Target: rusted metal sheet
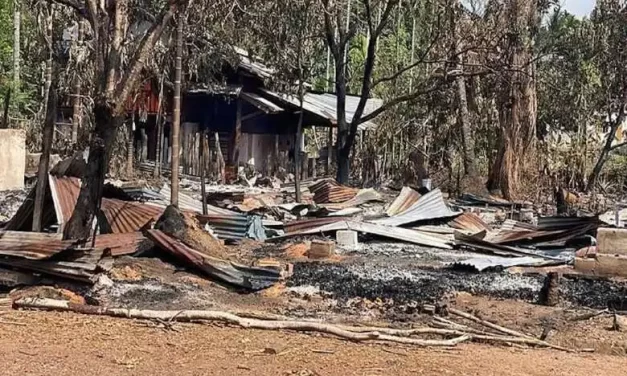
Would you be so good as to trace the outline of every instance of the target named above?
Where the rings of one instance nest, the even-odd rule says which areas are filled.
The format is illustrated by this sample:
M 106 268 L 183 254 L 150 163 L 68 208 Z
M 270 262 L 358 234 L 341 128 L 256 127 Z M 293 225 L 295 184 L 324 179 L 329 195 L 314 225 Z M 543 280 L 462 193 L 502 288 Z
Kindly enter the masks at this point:
M 319 204 L 326 203 L 341 203 L 349 200 L 355 197 L 359 190 L 344 186 L 331 179 L 326 179 L 318 182 L 310 186 L 309 185 L 309 190 L 314 196 L 313 198 L 315 202 Z
M 72 240 L 61 240 L 61 234 L 55 234 L 24 232 L 6 231 L 0 233 L 0 255 L 16 257 L 33 260 L 41 260 L 49 258 L 65 250 L 76 248 L 90 248 L 92 243 L 88 240 L 85 244 Z M 110 250 L 112 256 L 119 256 L 132 254 L 138 251 L 142 243 L 147 240 L 141 233 L 137 233 L 97 235 L 94 248 L 105 250 Z
M 407 210 L 415 204 L 421 196 L 420 193 L 409 187 L 403 187 L 400 193 L 397 197 L 392 203 L 386 211 L 387 215 L 391 217 L 399 214 Z
M 107 219 L 108 224 L 112 233 L 128 233 L 138 231 L 151 221 L 156 221 L 163 212 L 163 209 L 159 207 L 133 202 L 117 200 L 118 199 L 103 199 L 101 205 L 101 209 Z
M 490 226 L 485 223 L 479 216 L 473 213 L 464 213 L 449 222 L 450 226 L 456 229 L 469 231 L 470 232 L 475 233 L 483 231 L 491 231 Z
M 339 203 L 325 204 L 321 204 L 321 206 L 331 211 L 338 211 L 343 209 L 352 208 L 359 206 L 371 201 L 381 201 L 381 195 L 373 189 L 362 189 L 352 198 L 346 201 Z
M 129 232 L 131 233 L 117 234 L 105 234 L 96 236 L 95 247 L 96 248 L 110 251 L 110 255 L 114 257 L 133 254 L 145 248 L 149 248 L 153 245 L 146 241 L 149 240 L 140 232 Z M 92 245 L 89 241 L 86 245 Z
M 596 229 L 598 225 L 594 224 L 586 224 L 563 230 L 553 230 L 549 231 L 537 230 L 532 231 L 528 230 L 519 231 L 521 230 L 501 230 L 495 233 L 491 233 L 486 239 L 495 244 L 531 244 L 535 245 L 546 244 L 554 244 L 563 243 L 568 240 L 581 236 Z
M 196 269 L 211 278 L 219 281 L 250 290 L 260 290 L 271 286 L 282 278 L 282 274 L 280 269 L 268 267 L 251 267 L 238 264 L 229 261 L 211 257 L 189 247 L 183 243 L 173 238 L 158 230 L 150 230 L 146 233 L 150 239 L 154 241 L 159 248 L 169 253 L 184 263 Z
M 72 215 L 80 193 L 81 181 L 75 177 L 57 177 L 49 174 L 49 187 L 52 197 L 57 219 L 59 226 L 59 232 L 62 232 L 66 223 L 68 222 Z
M 373 223 L 394 227 L 406 225 L 422 221 L 455 217 L 461 213 L 455 212 L 448 207 L 443 198 L 442 193 L 439 189 L 435 189 L 418 199 L 410 208 L 399 214 L 392 217 L 379 219 L 371 221 Z
M 18 257 L 35 260 L 45 259 L 59 252 L 62 243 L 61 234 L 56 234 L 10 231 L 0 232 L 0 255 Z

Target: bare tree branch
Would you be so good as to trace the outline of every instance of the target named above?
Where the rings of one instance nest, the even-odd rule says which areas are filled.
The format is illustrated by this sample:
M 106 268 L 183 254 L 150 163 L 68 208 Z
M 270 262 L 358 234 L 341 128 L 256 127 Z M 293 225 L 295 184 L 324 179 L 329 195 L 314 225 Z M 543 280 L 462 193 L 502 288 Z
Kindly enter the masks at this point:
M 124 108 L 125 100 L 135 88 L 141 72 L 145 65 L 146 60 L 150 52 L 162 34 L 166 26 L 170 22 L 180 5 L 175 1 L 170 1 L 166 7 L 158 17 L 158 22 L 154 23 L 143 38 L 140 45 L 131 60 L 133 64 L 125 74 L 119 86 L 115 92 L 115 108 L 114 113 L 121 114 Z M 183 6 L 188 5 L 185 2 Z

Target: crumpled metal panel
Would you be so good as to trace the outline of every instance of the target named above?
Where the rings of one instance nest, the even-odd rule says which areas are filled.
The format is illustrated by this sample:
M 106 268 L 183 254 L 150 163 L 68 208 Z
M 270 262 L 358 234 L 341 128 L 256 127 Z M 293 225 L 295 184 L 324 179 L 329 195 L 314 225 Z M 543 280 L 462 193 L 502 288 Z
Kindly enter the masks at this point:
M 60 177 L 49 175 L 49 182 L 58 224 L 59 224 L 59 232 L 62 232 L 66 223 L 68 222 L 72 215 L 80 193 L 81 183 L 81 179 L 74 177 Z
M 491 230 L 490 226 L 485 223 L 479 216 L 473 213 L 464 213 L 449 222 L 449 225 L 454 228 L 460 230 L 464 230 L 475 233 L 483 231 L 489 231 Z
M 264 226 L 260 216 L 236 214 L 234 215 L 197 215 L 197 219 L 203 224 L 208 224 L 219 239 L 236 241 L 248 238 L 262 241 L 266 239 Z
M 38 233 L 32 232 L 8 231 L 0 232 L 0 255 L 24 258 L 34 260 L 46 259 L 59 252 L 59 248 L 62 243 L 61 234 Z
M 49 258 L 65 250 L 76 248 L 91 248 L 92 242 L 88 241 L 84 244 L 78 242 L 74 240 L 61 240 L 61 234 L 56 234 L 25 232 L 6 231 L 0 233 L 0 255 L 16 257 L 33 260 L 40 260 Z M 94 248 L 103 250 L 108 249 L 112 256 L 119 256 L 132 254 L 138 251 L 140 246 L 146 239 L 140 232 L 124 234 L 115 234 L 97 235 Z
M 341 203 L 349 200 L 357 196 L 358 190 L 356 189 L 344 186 L 332 179 L 324 179 L 308 187 L 310 192 L 314 195 L 313 199 L 317 204 L 330 203 Z
M 186 211 L 193 211 L 199 213 L 203 213 L 202 206 L 202 202 L 191 197 L 185 194 L 179 192 L 179 209 Z M 154 204 L 158 206 L 162 206 L 164 208 L 170 204 L 171 189 L 168 184 L 165 184 L 159 192 L 163 197 L 163 201 L 155 201 Z M 207 205 L 209 215 L 232 215 L 237 213 L 230 210 L 225 209 L 210 205 Z
M 454 212 L 448 207 L 443 198 L 442 193 L 439 189 L 435 189 L 423 196 L 413 205 L 408 209 L 401 213 L 392 217 L 379 219 L 370 221 L 372 223 L 396 227 L 410 224 L 422 221 L 429 220 L 454 217 L 460 214 L 460 212 Z
M 328 232 L 333 232 L 343 230 L 351 230 L 397 240 L 420 245 L 437 248 L 446 249 L 452 249 L 452 246 L 444 239 L 416 230 L 388 226 L 365 222 L 345 221 L 341 221 L 314 228 L 288 234 L 285 236 L 293 236 L 315 234 L 320 234 Z
M 355 196 L 347 201 L 339 203 L 325 204 L 321 204 L 321 206 L 328 210 L 333 211 L 338 211 L 349 208 L 353 208 L 364 204 L 371 201 L 381 201 L 381 195 L 373 189 L 364 189 L 360 190 Z
M 147 233 L 149 238 L 155 242 L 158 247 L 178 258 L 182 262 L 194 267 L 209 277 L 228 284 L 251 290 L 259 290 L 272 286 L 282 278 L 281 270 L 269 267 L 251 267 L 208 256 L 194 249 L 158 230 L 149 230 Z
M 409 187 L 403 187 L 400 193 L 397 197 L 392 203 L 386 211 L 387 215 L 391 217 L 399 214 L 407 210 L 415 204 L 421 196 L 419 192 Z
M 102 199 L 101 208 L 107 220 L 109 226 L 112 233 L 117 233 L 117 234 L 134 232 L 138 231 L 151 221 L 156 221 L 161 215 L 164 209 L 154 206 L 133 202 L 114 199 Z

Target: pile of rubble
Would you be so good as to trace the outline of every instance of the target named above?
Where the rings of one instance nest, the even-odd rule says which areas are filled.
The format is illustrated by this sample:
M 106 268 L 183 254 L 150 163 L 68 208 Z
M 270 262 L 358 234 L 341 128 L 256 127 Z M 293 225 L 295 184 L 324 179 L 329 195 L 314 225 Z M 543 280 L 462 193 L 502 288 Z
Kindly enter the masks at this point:
M 245 291 L 259 291 L 291 277 L 295 268 L 290 257 L 268 257 L 261 251 L 294 240 L 307 239 L 301 254 L 306 259 L 334 261 L 337 253 L 358 249 L 365 243 L 383 242 L 407 244 L 452 257 L 440 267 L 449 269 L 482 272 L 518 267 L 575 265 L 577 270 L 596 275 L 625 275 L 621 230 L 611 230 L 596 216 L 562 217 L 540 217 L 530 204 L 505 201 L 497 198 L 467 195 L 449 201 L 439 189 L 428 190 L 405 187 L 386 203 L 389 192 L 347 187 L 327 178 L 302 182 L 302 202 L 295 202 L 294 184 L 269 184 L 265 187 L 212 185 L 205 187 L 206 197 L 199 196 L 200 184 L 182 182 L 188 193 L 179 193 L 179 209 L 169 206 L 170 188 L 166 183 L 159 189 L 133 184 L 107 183 L 93 236 L 86 241 L 63 240 L 60 235 L 72 215 L 80 190 L 83 161 L 81 156 L 59 162 L 49 173 L 43 215 L 43 233 L 30 232 L 36 184 L 17 211 L 0 231 L 0 285 L 10 287 L 43 283 L 60 279 L 92 284 L 109 271 L 117 258 L 124 256 L 156 255 L 216 282 Z M 253 241 L 253 252 L 243 252 L 240 243 Z M 309 268 L 303 265 L 299 280 Z

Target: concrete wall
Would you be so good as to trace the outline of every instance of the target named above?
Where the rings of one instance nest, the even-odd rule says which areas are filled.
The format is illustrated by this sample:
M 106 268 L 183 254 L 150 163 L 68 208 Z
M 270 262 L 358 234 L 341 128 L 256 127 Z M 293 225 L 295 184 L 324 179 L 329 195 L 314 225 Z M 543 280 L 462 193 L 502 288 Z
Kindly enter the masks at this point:
M 26 159 L 25 140 L 25 135 L 24 131 L 15 129 L 0 129 L 0 191 L 7 190 L 24 189 L 24 179 Z

